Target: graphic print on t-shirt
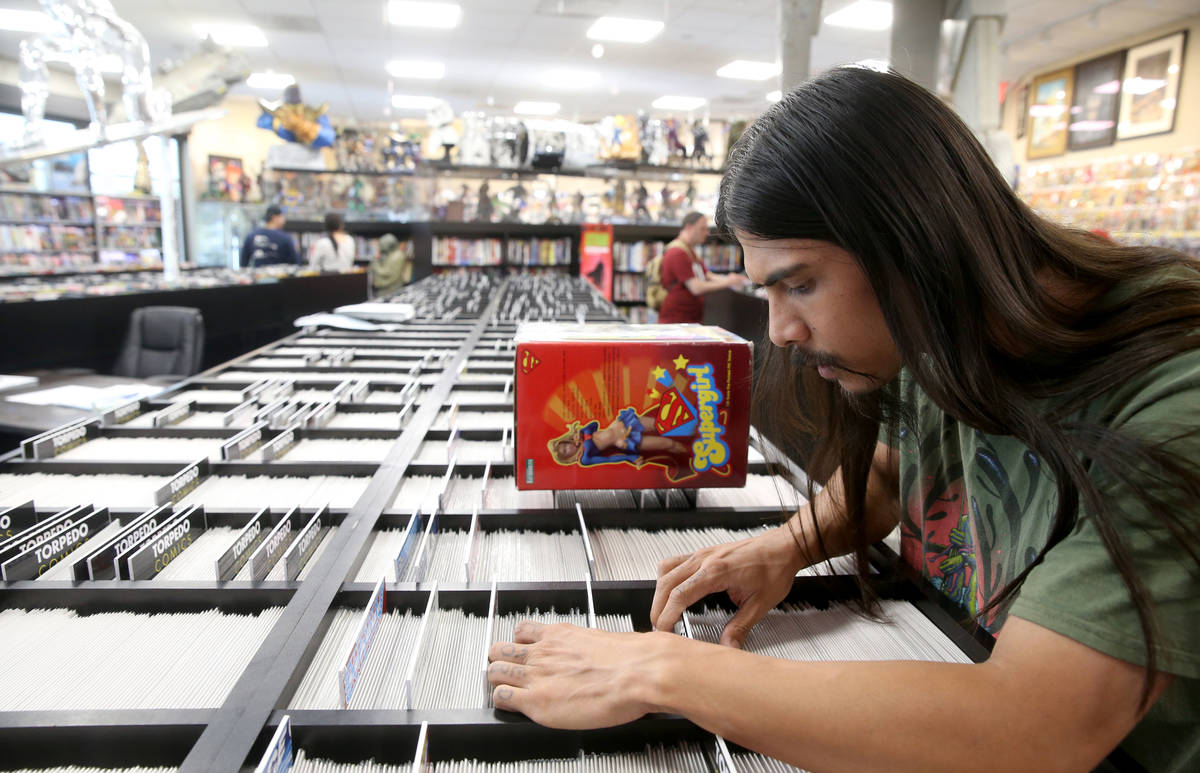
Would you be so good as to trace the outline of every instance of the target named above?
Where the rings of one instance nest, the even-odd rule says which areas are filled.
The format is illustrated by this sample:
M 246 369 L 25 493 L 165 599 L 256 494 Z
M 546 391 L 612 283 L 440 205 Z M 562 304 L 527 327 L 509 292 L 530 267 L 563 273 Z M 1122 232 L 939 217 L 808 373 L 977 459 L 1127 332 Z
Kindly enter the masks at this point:
M 1057 497 L 1052 480 L 1035 455 L 1013 439 L 988 436 L 947 419 L 943 421 L 922 421 L 922 434 L 919 438 L 906 428 L 900 429 L 902 513 L 901 522 L 901 558 L 988 630 L 997 631 L 1004 622 L 1008 603 L 984 612 L 990 602 L 999 595 L 1009 582 L 1029 565 L 1046 539 L 1046 520 L 1022 516 L 1036 508 L 1052 508 Z M 1018 545 L 1018 549 L 1002 550 L 1002 545 Z

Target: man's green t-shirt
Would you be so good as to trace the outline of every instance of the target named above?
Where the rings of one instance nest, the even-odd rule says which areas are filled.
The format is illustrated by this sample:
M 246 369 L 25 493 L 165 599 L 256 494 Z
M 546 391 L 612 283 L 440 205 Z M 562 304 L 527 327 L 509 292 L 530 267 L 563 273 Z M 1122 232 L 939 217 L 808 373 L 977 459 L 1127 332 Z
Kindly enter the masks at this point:
M 1036 454 L 1013 437 L 985 434 L 955 421 L 940 410 L 904 371 L 900 377 L 903 404 L 915 407 L 915 426 L 900 426 L 901 558 L 998 637 L 1007 615 L 1016 615 L 1124 661 L 1145 664 L 1145 647 L 1135 608 L 1099 537 L 1092 519 L 1083 513 L 1071 534 L 1047 553 L 1043 563 L 1032 571 L 1009 608 L 980 613 L 1014 577 L 1027 567 L 1047 541 L 1057 500 L 1053 476 Z M 1131 492 L 1096 472 L 1093 477 L 1114 514 L 1137 515 L 1138 526 L 1121 521 L 1118 526 L 1137 571 L 1154 601 L 1161 637 L 1157 646 L 1158 670 L 1175 675 L 1175 681 L 1122 745 L 1124 749 L 1150 771 L 1200 771 L 1200 569 L 1163 528 L 1146 528 L 1145 510 Z M 1109 417 L 1104 424 L 1129 435 L 1151 441 L 1175 438 L 1165 448 L 1194 463 L 1200 463 L 1200 350 L 1177 356 L 1114 388 L 1082 411 L 1082 419 Z M 1200 502 L 1193 502 L 1180 514 L 1195 533 L 1200 530 Z

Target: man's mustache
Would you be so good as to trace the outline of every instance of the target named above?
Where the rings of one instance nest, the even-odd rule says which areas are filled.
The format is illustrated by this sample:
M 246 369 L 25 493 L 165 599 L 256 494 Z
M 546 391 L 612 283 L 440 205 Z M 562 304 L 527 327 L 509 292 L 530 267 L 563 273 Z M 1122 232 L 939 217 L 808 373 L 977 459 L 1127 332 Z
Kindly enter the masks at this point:
M 790 350 L 788 355 L 790 363 L 799 368 L 812 368 L 823 367 L 836 368 L 845 372 L 861 376 L 874 381 L 880 380 L 871 374 L 848 368 L 832 355 L 821 352 L 809 352 L 794 346 Z

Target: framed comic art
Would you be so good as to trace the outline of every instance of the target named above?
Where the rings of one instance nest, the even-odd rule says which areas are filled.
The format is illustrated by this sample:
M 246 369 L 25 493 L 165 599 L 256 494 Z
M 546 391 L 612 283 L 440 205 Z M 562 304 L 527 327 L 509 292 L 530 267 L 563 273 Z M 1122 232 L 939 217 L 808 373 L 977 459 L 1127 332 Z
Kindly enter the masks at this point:
M 1127 139 L 1169 132 L 1173 130 L 1186 35 L 1186 31 L 1182 31 L 1129 49 L 1125 61 L 1120 104 L 1120 115 L 1117 126 L 1117 139 Z
M 1110 145 L 1115 141 L 1117 121 L 1121 92 L 1121 83 L 1125 59 L 1125 51 L 1119 51 L 1075 65 L 1074 93 L 1069 114 L 1068 129 L 1068 149 L 1073 151 L 1091 149 Z
M 1028 110 L 1029 117 L 1028 138 L 1026 157 L 1030 160 L 1063 154 L 1067 148 L 1069 110 L 1072 100 L 1074 71 L 1068 68 L 1034 78 Z

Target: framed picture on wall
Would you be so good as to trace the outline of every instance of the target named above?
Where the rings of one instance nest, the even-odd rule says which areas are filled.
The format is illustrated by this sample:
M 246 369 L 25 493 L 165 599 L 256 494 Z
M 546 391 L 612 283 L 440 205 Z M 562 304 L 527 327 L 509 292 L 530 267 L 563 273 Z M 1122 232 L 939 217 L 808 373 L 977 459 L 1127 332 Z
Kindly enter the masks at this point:
M 1173 131 L 1186 35 L 1186 31 L 1182 31 L 1129 49 L 1126 57 L 1120 104 L 1120 115 L 1117 127 L 1117 139 L 1128 139 Z
M 1029 122 L 1028 140 L 1026 158 L 1033 159 L 1059 155 L 1065 152 L 1067 146 L 1069 109 L 1072 101 L 1074 71 L 1068 68 L 1034 78 L 1030 103 L 1028 108 Z
M 1125 50 L 1077 64 L 1074 75 L 1074 94 L 1069 112 L 1068 131 L 1068 149 L 1073 151 L 1090 149 L 1111 145 L 1115 139 L 1125 57 Z
M 1029 84 L 1024 82 L 1015 94 L 1016 104 L 1016 130 L 1015 135 L 1016 139 L 1021 139 L 1025 137 L 1027 129 L 1029 90 Z

